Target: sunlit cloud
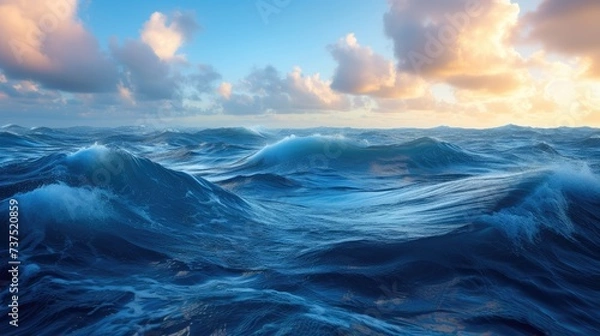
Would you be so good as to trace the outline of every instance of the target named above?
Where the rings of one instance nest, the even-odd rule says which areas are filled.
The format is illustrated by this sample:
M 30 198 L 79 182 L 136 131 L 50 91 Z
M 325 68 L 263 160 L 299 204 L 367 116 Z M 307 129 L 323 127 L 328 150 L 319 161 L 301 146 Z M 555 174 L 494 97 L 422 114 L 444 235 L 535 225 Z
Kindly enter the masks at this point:
M 175 54 L 184 41 L 188 41 L 199 27 L 192 15 L 188 13 L 175 12 L 170 19 L 170 24 L 166 23 L 168 18 L 161 13 L 155 12 L 144 25 L 139 40 L 130 39 L 121 44 L 115 39 L 111 40 L 110 47 L 113 57 L 125 70 L 121 75 L 121 87 L 133 94 L 134 100 L 156 100 L 183 99 L 183 93 L 187 84 L 197 92 L 205 92 L 210 90 L 214 81 L 220 78 L 220 74 L 210 65 L 198 65 L 196 71 L 184 76 L 177 70 L 178 62 L 170 62 L 174 60 L 182 60 L 184 56 Z
M 169 19 L 165 14 L 158 12 L 154 12 L 151 16 L 149 20 L 145 23 L 141 32 L 141 39 L 144 43 L 148 44 L 157 56 L 162 60 L 170 60 L 176 57 L 184 58 L 182 55 L 176 55 L 176 53 L 183 43 L 190 40 L 195 32 L 199 30 L 199 25 L 191 13 L 175 12 Z
M 36 0 L 27 1 L 5 0 L 0 3 L 0 42 L 0 66 L 10 78 L 35 80 L 48 88 L 74 92 L 98 92 L 116 90 L 117 70 L 107 55 L 100 50 L 97 40 L 83 25 L 77 17 L 77 1 L 71 0 L 50 1 Z
M 243 91 L 230 93 L 228 98 L 223 101 L 224 114 L 253 114 L 276 113 L 304 113 L 308 111 L 319 112 L 325 110 L 347 110 L 350 106 L 350 102 L 347 97 L 332 90 L 329 81 L 322 80 L 319 74 L 305 75 L 299 67 L 295 67 L 292 71 L 283 76 L 272 66 L 253 70 L 238 86 Z
M 398 72 L 392 62 L 373 52 L 372 48 L 360 46 L 354 34 L 349 34 L 334 44 L 327 47 L 338 64 L 331 87 L 340 92 L 358 95 L 365 95 L 388 98 L 413 98 L 425 94 L 426 82 L 419 77 L 411 74 Z
M 600 79 L 600 1 L 594 0 L 577 0 L 573 1 L 553 0 L 544 0 L 536 11 L 528 14 L 523 21 L 525 28 L 530 28 L 527 39 L 533 42 L 540 42 L 547 51 L 557 52 L 562 54 L 584 58 L 587 68 L 586 74 Z
M 293 46 L 281 52 L 253 49 L 253 41 L 220 40 L 223 31 L 214 30 L 214 22 L 208 22 L 200 40 L 193 39 L 201 29 L 194 11 L 166 10 L 144 12 L 128 31 L 107 30 L 95 31 L 85 5 L 75 0 L 44 1 L 3 0 L 0 4 L 0 117 L 11 118 L 14 112 L 48 118 L 58 111 L 66 119 L 72 115 L 74 122 L 116 116 L 114 123 L 147 120 L 150 116 L 167 115 L 174 122 L 200 116 L 210 116 L 216 120 L 248 120 L 272 125 L 286 122 L 310 125 L 309 118 L 342 124 L 391 126 L 448 124 L 471 126 L 516 123 L 546 126 L 600 124 L 600 33 L 600 2 L 593 0 L 538 0 L 538 6 L 516 0 L 389 0 L 379 16 L 380 41 L 358 24 L 323 40 L 307 35 L 297 44 L 318 50 L 326 60 L 321 62 L 296 57 Z M 204 58 L 205 50 L 221 49 L 224 63 Z M 246 60 L 245 54 L 264 54 L 264 61 L 256 63 Z M 264 38 L 250 27 L 239 38 Z M 224 42 L 217 47 L 208 44 L 216 41 Z M 237 62 L 230 69 L 226 62 Z M 291 40 L 298 36 L 285 36 Z
M 221 97 L 227 100 L 230 99 L 233 87 L 231 83 L 227 82 L 224 82 L 220 84 L 218 88 L 218 92 Z
M 390 8 L 384 18 L 385 32 L 393 41 L 398 70 L 418 75 L 431 81 L 447 83 L 457 88 L 483 92 L 490 94 L 505 94 L 517 89 L 526 83 L 529 77 L 521 56 L 511 43 L 511 37 L 517 26 L 520 7 L 508 0 L 485 1 L 463 0 L 430 0 L 426 1 L 406 0 L 390 0 Z
M 134 97 L 133 99 L 133 94 L 130 89 L 126 87 L 121 83 L 118 85 L 118 89 L 119 95 L 122 99 L 130 104 L 135 105 L 136 103 Z

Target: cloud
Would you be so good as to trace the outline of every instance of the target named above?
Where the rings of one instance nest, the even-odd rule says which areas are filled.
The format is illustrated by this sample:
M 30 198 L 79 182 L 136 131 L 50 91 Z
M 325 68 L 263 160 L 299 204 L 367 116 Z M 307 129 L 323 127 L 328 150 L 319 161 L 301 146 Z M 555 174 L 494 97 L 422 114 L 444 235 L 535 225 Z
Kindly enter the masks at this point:
M 46 1 L 40 0 L 23 1 L 17 0 L 5 0 L 0 3 L 0 61 L 0 65 L 6 76 L 15 79 L 33 80 L 50 89 L 56 89 L 71 92 L 103 92 L 116 90 L 117 78 L 117 69 L 108 56 L 101 51 L 95 37 L 88 32 L 76 16 L 77 1 L 71 0 Z
M 108 50 L 102 51 L 93 35 L 87 31 L 77 16 L 77 0 L 35 1 L 6 0 L 0 2 L 0 96 L 3 100 L 0 111 L 10 118 L 17 110 L 23 118 L 42 120 L 49 117 L 64 121 L 70 116 L 85 123 L 103 121 L 107 117 L 110 123 L 116 124 L 125 122 L 146 123 L 146 118 L 164 120 L 165 115 L 179 116 L 197 112 L 196 101 L 203 101 L 202 94 L 215 92 L 216 82 L 222 76 L 210 65 L 199 65 L 191 70 L 184 56 L 178 53 L 180 47 L 192 37 L 199 27 L 192 14 L 176 12 L 168 16 L 155 12 L 140 30 L 140 37 L 119 42 L 116 37 L 110 40 Z M 182 65 L 186 69 L 182 75 Z
M 145 23 L 141 32 L 141 40 L 148 45 L 161 60 L 171 60 L 177 57 L 184 58 L 176 53 L 181 46 L 192 38 L 194 33 L 199 30 L 200 26 L 196 21 L 193 14 L 188 12 L 184 13 L 180 12 L 175 12 L 171 18 L 160 12 L 154 12 L 151 16 L 149 20 Z
M 215 82 L 221 78 L 221 74 L 216 71 L 216 69 L 209 65 L 201 64 L 197 66 L 197 72 L 193 73 L 189 75 L 188 80 L 189 84 L 191 84 L 192 88 L 199 93 L 205 93 L 214 92 L 215 86 Z
M 199 94 L 214 91 L 214 82 L 222 77 L 212 66 L 201 64 L 197 66 L 195 71 L 183 76 L 178 70 L 177 66 L 182 64 L 173 61 L 184 60 L 183 56 L 176 53 L 183 43 L 190 40 L 199 27 L 192 13 L 175 12 L 169 17 L 156 11 L 144 25 L 139 40 L 126 40 L 121 46 L 115 39 L 111 40 L 110 47 L 112 55 L 123 71 L 119 88 L 119 93 L 121 97 L 130 102 L 135 102 L 141 100 L 156 101 L 154 100 L 183 99 L 187 89 L 193 90 L 196 96 Z
M 477 75 L 454 75 L 446 80 L 447 83 L 464 90 L 476 91 L 481 94 L 486 95 L 492 95 L 510 93 L 514 93 L 518 88 L 523 88 L 529 79 L 528 72 L 524 70 L 520 73 L 497 73 Z
M 234 123 L 244 119 L 278 126 L 293 124 L 311 126 L 315 118 L 308 113 L 320 113 L 318 121 L 331 124 L 376 125 L 384 126 L 411 125 L 433 126 L 439 123 L 474 126 L 491 126 L 509 122 L 552 126 L 597 123 L 600 110 L 600 39 L 599 30 L 600 2 L 590 0 L 537 0 L 540 4 L 534 11 L 521 16 L 515 0 L 388 0 L 389 7 L 383 19 L 384 30 L 393 47 L 393 56 L 383 56 L 351 33 L 326 47 L 336 64 L 332 78 L 305 73 L 298 66 L 285 73 L 271 66 L 254 69 L 238 81 L 224 81 L 218 70 L 207 64 L 192 65 L 181 50 L 201 28 L 191 12 L 154 13 L 140 23 L 139 36 L 133 39 L 110 39 L 108 49 L 101 50 L 96 39 L 77 16 L 78 0 L 0 0 L 0 117 L 12 119 L 17 111 L 23 120 L 35 118 L 49 122 L 85 122 L 153 124 L 173 123 L 208 116 Z M 529 53 L 534 45 L 544 49 L 524 57 L 519 50 Z M 368 111 L 391 113 L 374 115 Z M 574 58 L 556 57 L 556 53 Z
M 171 99 L 180 89 L 181 85 L 181 81 L 177 74 L 173 74 L 171 67 L 168 63 L 158 58 L 158 57 L 148 45 L 136 40 L 126 40 L 122 46 L 117 43 L 116 40 L 112 40 L 110 46 L 114 58 L 124 67 L 123 80 L 124 85 L 134 93 L 136 99 L 149 100 Z
M 220 84 L 217 90 L 217 91 L 221 97 L 227 100 L 230 99 L 232 92 L 232 84 L 228 82 L 224 82 Z
M 472 0 L 390 0 L 390 10 L 384 15 L 385 32 L 393 41 L 395 54 L 399 71 L 421 76 L 427 80 L 446 83 L 458 88 L 484 92 L 491 94 L 505 94 L 518 89 L 528 81 L 528 72 L 520 55 L 511 44 L 511 38 L 517 25 L 520 7 L 507 0 L 486 1 Z
M 596 0 L 573 0 L 569 1 L 557 0 L 544 0 L 535 11 L 527 14 L 524 18 L 524 26 L 531 29 L 527 35 L 527 40 L 541 42 L 546 50 L 576 56 L 584 57 L 589 64 L 587 74 L 594 77 L 600 77 L 600 19 L 600 2 Z
M 344 38 L 340 39 L 336 44 L 331 45 L 327 48 L 338 63 L 331 86 L 334 90 L 345 93 L 357 95 L 367 95 L 386 98 L 411 98 L 423 95 L 427 83 L 417 76 L 411 74 L 398 72 L 392 61 L 386 59 L 382 56 L 373 52 L 372 48 L 360 46 L 354 34 L 349 34 Z
M 258 96 L 253 96 L 248 94 L 244 94 L 232 93 L 230 97 L 221 102 L 221 107 L 224 114 L 237 115 L 243 115 L 264 114 L 268 112 L 268 108 L 264 107 L 262 103 L 262 98 Z
M 400 99 L 376 99 L 375 101 L 377 105 L 373 110 L 375 112 L 390 113 L 403 112 L 415 112 L 419 113 L 422 111 L 434 111 L 443 106 L 435 98 L 431 92 L 428 92 L 420 97 L 398 100 Z
M 507 96 L 490 96 L 484 97 L 478 96 L 478 92 L 466 90 L 456 90 L 455 95 L 456 101 L 446 110 L 455 112 L 458 114 L 467 112 L 473 115 L 477 115 L 504 120 L 503 123 L 512 122 L 550 127 L 583 125 L 588 120 L 590 115 L 597 115 L 600 111 L 600 84 L 597 80 L 582 78 L 581 74 L 586 71 L 585 64 L 557 59 L 551 60 L 544 51 L 537 51 L 528 60 L 528 66 L 537 74 L 526 87 Z
M 300 67 L 295 67 L 292 72 L 287 74 L 284 87 L 290 97 L 290 101 L 293 108 L 306 109 L 317 109 L 321 108 L 328 109 L 344 109 L 348 107 L 346 99 L 330 89 L 330 82 L 322 80 L 318 73 L 310 76 L 304 75 Z
M 253 70 L 240 84 L 241 92 L 230 93 L 228 98 L 222 102 L 224 114 L 247 114 L 280 113 L 293 113 L 326 110 L 347 110 L 350 106 L 349 98 L 333 91 L 330 86 L 331 82 L 322 80 L 319 74 L 305 75 L 298 66 L 283 77 L 273 66 Z
M 135 99 L 133 98 L 133 94 L 131 90 L 123 85 L 121 82 L 118 86 L 118 92 L 120 97 L 126 102 L 132 105 L 135 105 L 136 103 Z
M 18 111 L 25 111 L 34 112 L 42 108 L 47 109 L 49 108 L 55 110 L 63 106 L 65 100 L 57 90 L 49 90 L 42 88 L 35 82 L 27 80 L 13 80 L 7 79 L 4 81 L 0 81 L 0 96 L 4 100 L 0 111 L 10 111 L 14 113 Z

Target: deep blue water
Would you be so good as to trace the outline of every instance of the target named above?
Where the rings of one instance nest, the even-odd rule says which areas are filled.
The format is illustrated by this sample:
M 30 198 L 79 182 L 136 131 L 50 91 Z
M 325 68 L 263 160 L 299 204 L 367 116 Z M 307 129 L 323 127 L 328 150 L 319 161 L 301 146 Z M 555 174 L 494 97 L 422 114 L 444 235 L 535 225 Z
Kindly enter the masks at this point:
M 594 335 L 600 333 L 600 130 L 588 128 L 537 129 L 508 126 L 483 131 L 450 128 L 379 130 L 342 129 L 276 130 L 240 128 L 156 131 L 138 127 L 107 129 L 85 128 L 24 128 L 12 125 L 0 129 L 0 215 L 4 237 L 8 237 L 9 199 L 19 202 L 19 328 L 8 325 L 9 284 L 8 239 L 1 238 L 2 335 L 483 335 Z

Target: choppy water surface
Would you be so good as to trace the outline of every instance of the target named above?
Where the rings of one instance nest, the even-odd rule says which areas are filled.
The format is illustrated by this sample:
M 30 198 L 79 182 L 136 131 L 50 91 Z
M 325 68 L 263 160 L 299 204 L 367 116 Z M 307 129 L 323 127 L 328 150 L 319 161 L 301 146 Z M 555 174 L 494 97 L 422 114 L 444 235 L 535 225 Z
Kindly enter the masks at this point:
M 600 130 L 588 128 L 533 129 L 509 126 L 488 130 L 466 130 L 453 128 L 380 130 L 337 129 L 275 130 L 240 128 L 156 131 L 143 128 L 96 129 L 92 128 L 32 129 L 11 125 L 0 128 L 0 217 L 8 224 L 10 198 L 19 201 L 19 329 L 7 325 L 9 279 L 2 276 L 2 335 L 481 335 L 596 335 L 600 329 Z M 4 261 L 8 255 L 8 241 L 2 238 L 0 249 Z M 10 267 L 2 262 L 3 275 Z

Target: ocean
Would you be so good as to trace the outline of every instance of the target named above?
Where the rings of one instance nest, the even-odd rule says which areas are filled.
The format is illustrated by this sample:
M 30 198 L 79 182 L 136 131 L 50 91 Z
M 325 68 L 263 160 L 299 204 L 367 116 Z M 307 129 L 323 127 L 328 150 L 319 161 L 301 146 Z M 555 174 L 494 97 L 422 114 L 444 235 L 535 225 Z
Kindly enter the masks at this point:
M 600 130 L 591 128 L 536 129 L 511 125 L 485 130 L 449 128 L 384 130 L 340 128 L 289 129 L 241 128 L 156 130 L 143 127 L 97 128 L 27 128 L 9 124 L 0 129 L 0 215 L 3 231 L 0 245 L 2 305 L 0 335 L 170 335 L 340 335 L 599 335 L 600 329 Z

